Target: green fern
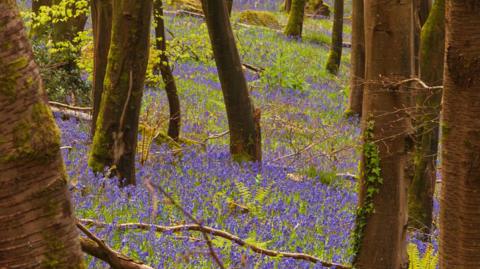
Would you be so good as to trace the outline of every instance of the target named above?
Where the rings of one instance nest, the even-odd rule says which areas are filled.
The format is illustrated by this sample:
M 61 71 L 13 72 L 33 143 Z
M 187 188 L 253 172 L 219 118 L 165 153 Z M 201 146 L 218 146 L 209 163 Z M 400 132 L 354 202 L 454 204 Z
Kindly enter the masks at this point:
M 407 250 L 409 257 L 409 269 L 435 269 L 437 268 L 438 260 L 438 255 L 435 255 L 432 245 L 428 245 L 425 253 L 422 258 L 416 245 L 414 244 L 409 244 Z

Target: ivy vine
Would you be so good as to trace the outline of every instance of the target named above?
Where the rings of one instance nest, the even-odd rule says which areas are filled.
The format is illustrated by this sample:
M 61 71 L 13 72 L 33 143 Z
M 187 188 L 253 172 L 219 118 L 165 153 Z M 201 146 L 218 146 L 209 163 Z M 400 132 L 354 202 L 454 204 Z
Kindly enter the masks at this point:
M 363 176 L 363 181 L 365 192 L 363 203 L 357 210 L 356 215 L 356 224 L 353 236 L 354 236 L 353 251 L 355 258 L 360 250 L 367 219 L 374 211 L 374 198 L 383 182 L 381 174 L 379 151 L 377 146 L 374 141 L 374 137 L 373 133 L 374 127 L 374 120 L 370 120 L 366 122 L 366 127 L 364 131 L 364 137 L 363 154 L 364 162 L 363 166 L 364 170 L 361 172 Z

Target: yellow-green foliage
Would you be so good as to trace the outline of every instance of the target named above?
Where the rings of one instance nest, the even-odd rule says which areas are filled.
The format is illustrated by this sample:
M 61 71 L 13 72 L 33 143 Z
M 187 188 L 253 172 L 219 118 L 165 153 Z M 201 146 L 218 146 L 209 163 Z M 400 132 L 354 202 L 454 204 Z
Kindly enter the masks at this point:
M 182 9 L 190 11 L 198 12 L 202 12 L 202 5 L 201 0 L 171 0 L 167 2 L 167 3 L 179 9 Z
M 317 13 L 317 11 L 319 15 L 328 16 L 330 15 L 330 10 L 328 6 L 328 5 L 325 4 L 323 0 L 308 0 L 306 4 L 306 12 L 309 13 Z
M 280 24 L 276 18 L 272 13 L 267 11 L 245 10 L 246 11 L 242 11 L 239 15 L 239 21 L 246 24 L 267 27 L 275 29 L 279 29 L 281 28 Z
M 409 244 L 407 250 L 410 262 L 409 265 L 409 269 L 436 269 L 436 267 L 438 263 L 438 255 L 434 255 L 433 247 L 430 245 L 428 245 L 425 253 L 422 258 L 416 245 L 414 244 Z

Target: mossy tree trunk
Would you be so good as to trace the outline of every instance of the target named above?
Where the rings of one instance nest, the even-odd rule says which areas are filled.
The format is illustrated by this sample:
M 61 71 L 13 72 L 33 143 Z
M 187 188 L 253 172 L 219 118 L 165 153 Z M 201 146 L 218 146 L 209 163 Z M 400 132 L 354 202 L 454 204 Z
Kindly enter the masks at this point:
M 92 137 L 94 136 L 96 128 L 96 123 L 100 107 L 102 95 L 104 87 L 104 83 L 107 66 L 111 35 L 112 21 L 112 0 L 91 0 L 91 10 L 93 34 L 94 50 L 94 59 L 93 82 L 93 89 L 92 93 L 93 99 L 93 107 L 91 133 Z
M 210 0 L 202 0 L 202 4 L 213 50 L 223 94 L 226 108 L 230 134 L 230 149 L 233 159 L 240 161 L 261 161 L 261 142 L 259 121 L 260 119 L 260 110 L 254 110 L 253 103 L 249 95 L 247 84 L 242 68 L 240 59 L 235 40 L 228 16 L 228 12 L 224 1 Z
M 446 4 L 446 44 L 444 70 L 444 83 L 442 109 L 442 183 L 440 203 L 440 219 L 439 262 L 440 268 L 452 268 L 459 269 L 480 268 L 480 138 L 480 32 L 480 0 L 448 0 Z
M 439 137 L 439 126 L 441 95 L 441 91 L 419 91 L 416 98 L 417 107 L 416 126 L 416 141 L 414 157 L 414 175 L 409 188 L 409 195 L 408 199 L 409 211 L 409 227 L 419 230 L 427 234 L 429 233 L 432 225 L 432 219 L 433 199 L 436 177 L 436 165 Z M 436 0 L 427 21 L 423 27 L 421 35 L 420 56 L 420 79 L 429 85 L 443 85 L 443 75 L 445 40 L 445 0 Z
M 168 136 L 172 138 L 173 140 L 178 141 L 181 127 L 181 113 L 180 102 L 174 76 L 170 66 L 169 60 L 166 51 L 166 39 L 163 9 L 162 4 L 162 0 L 154 0 L 154 16 L 156 24 L 155 32 L 156 38 L 156 48 L 160 53 L 160 63 L 155 68 L 157 73 L 160 72 L 164 83 L 169 105 L 169 117 Z
M 404 167 L 409 144 L 409 118 L 404 108 L 410 106 L 410 92 L 406 86 L 392 86 L 397 82 L 411 77 L 414 72 L 413 53 L 413 0 L 398 2 L 378 0 L 365 1 L 365 24 L 366 72 L 365 78 L 368 82 L 365 86 L 362 125 L 364 140 L 361 169 L 360 195 L 355 234 L 355 250 L 354 267 L 360 269 L 396 269 L 407 268 L 408 258 L 406 253 L 407 213 L 407 183 L 404 176 Z
M 421 32 L 422 28 L 426 22 L 430 11 L 431 4 L 431 0 L 414 0 L 414 26 L 415 48 L 415 62 L 416 74 L 419 75 L 420 61 L 420 54 Z
M 15 1 L 0 1 L 0 175 L 0 268 L 85 268 L 69 194 L 67 187 L 67 178 L 60 150 L 60 134 L 46 101 L 38 68 L 33 60 L 33 54 Z
M 89 160 L 89 164 L 95 172 L 103 172 L 106 167 L 110 167 L 112 174 L 124 180 L 120 185 L 135 184 L 135 160 L 139 119 L 143 91 L 149 52 L 150 21 L 152 10 L 152 1 L 113 0 L 113 18 L 112 35 L 105 81 L 105 87 L 101 102 L 94 138 Z
M 362 112 L 363 93 L 365 72 L 365 49 L 364 12 L 364 7 L 363 0 L 352 0 L 352 36 L 351 41 L 352 45 L 351 54 L 350 87 L 349 103 L 348 104 L 347 115 L 350 114 L 361 116 Z
M 288 21 L 285 29 L 284 34 L 290 37 L 295 38 L 301 38 L 302 34 L 303 26 L 305 11 L 305 6 L 307 2 L 307 0 L 292 0 L 291 9 L 289 13 Z
M 342 53 L 343 33 L 343 24 L 344 4 L 344 0 L 334 0 L 334 19 L 332 31 L 332 39 L 331 43 L 329 56 L 327 62 L 326 68 L 329 73 L 336 75 L 338 72 L 340 65 Z

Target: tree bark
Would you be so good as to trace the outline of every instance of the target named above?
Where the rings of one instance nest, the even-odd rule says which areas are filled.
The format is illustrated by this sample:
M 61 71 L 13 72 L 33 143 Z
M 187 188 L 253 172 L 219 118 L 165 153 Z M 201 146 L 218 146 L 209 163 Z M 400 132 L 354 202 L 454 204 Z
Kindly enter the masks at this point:
M 416 142 L 414 157 L 414 176 L 409 188 L 408 204 L 409 220 L 409 226 L 425 233 L 429 235 L 432 224 L 433 197 L 436 178 L 436 166 L 439 137 L 439 124 L 441 95 L 441 91 L 421 91 L 417 94 L 416 101 L 417 105 L 416 126 Z M 436 0 L 427 21 L 423 27 L 421 35 L 420 56 L 420 79 L 429 85 L 443 85 L 443 68 L 445 41 L 445 0 Z
M 112 0 L 91 0 L 91 10 L 93 34 L 94 50 L 93 91 L 93 104 L 91 132 L 91 136 L 94 137 L 96 127 L 96 123 L 99 113 L 102 95 L 104 87 L 104 83 L 108 60 L 108 54 L 110 46 L 112 23 Z
M 419 75 L 420 61 L 420 52 L 421 34 L 422 28 L 426 22 L 428 15 L 430 11 L 431 4 L 431 0 L 414 0 L 414 27 L 415 49 L 415 66 L 416 70 L 415 74 Z
M 336 75 L 338 72 L 340 65 L 342 53 L 343 33 L 343 24 L 344 4 L 344 0 L 334 0 L 334 19 L 332 33 L 332 39 L 329 56 L 327 62 L 326 68 L 329 73 Z
M 292 0 L 284 0 L 284 12 L 285 10 L 288 14 L 290 12 L 292 3 Z
M 123 180 L 121 185 L 135 184 L 135 159 L 139 118 L 149 51 L 150 20 L 152 11 L 152 1 L 114 0 L 113 5 L 113 21 L 112 34 L 106 74 L 105 87 L 96 124 L 96 130 L 90 155 L 89 164 L 95 172 L 104 172 L 105 167 L 110 167 L 112 174 Z
M 454 268 L 459 269 L 480 268 L 480 132 L 480 75 L 480 4 L 479 0 L 451 0 L 446 2 L 446 39 L 444 83 L 442 114 L 442 183 L 440 213 L 440 222 L 439 259 L 440 268 Z
M 60 151 L 60 134 L 46 101 L 38 68 L 33 60 L 33 54 L 15 1 L 0 1 L 0 74 L 0 228 L 0 268 L 85 268 L 81 251 L 66 179 L 63 161 Z
M 409 141 L 408 117 L 404 108 L 410 106 L 410 92 L 403 86 L 394 84 L 409 77 L 414 73 L 413 50 L 413 1 L 395 1 L 371 0 L 365 2 L 365 22 L 366 74 L 365 80 L 369 82 L 365 85 L 362 125 L 364 140 L 364 146 L 361 163 L 362 167 L 359 203 L 355 235 L 355 250 L 354 267 L 361 269 L 399 269 L 408 267 L 406 248 L 407 206 L 407 183 L 404 176 L 404 167 Z
M 352 35 L 351 64 L 350 93 L 347 114 L 352 114 L 361 116 L 362 112 L 363 93 L 365 72 L 365 47 L 364 14 L 364 7 L 363 0 L 352 0 Z
M 233 7 L 233 0 L 226 0 L 229 17 L 231 15 Z
M 259 121 L 260 119 L 260 110 L 255 110 L 249 94 L 246 80 L 243 72 L 241 63 L 235 40 L 228 16 L 228 12 L 224 1 L 210 0 L 202 0 L 202 4 L 211 41 L 220 80 L 226 108 L 230 134 L 230 149 L 233 159 L 240 161 L 261 161 L 261 142 Z
M 170 66 L 169 60 L 166 51 L 166 38 L 164 21 L 163 16 L 162 0 L 154 0 L 154 16 L 156 23 L 155 33 L 156 35 L 156 48 L 160 53 L 160 63 L 155 68 L 157 73 L 160 72 L 164 83 L 169 105 L 170 114 L 168 132 L 168 136 L 178 142 L 180 133 L 181 123 L 181 114 L 180 101 L 178 95 L 174 76 Z
M 291 9 L 289 13 L 289 16 L 287 24 L 285 30 L 285 35 L 286 35 L 293 38 L 301 38 L 302 34 L 303 24 L 305 11 L 305 7 L 307 0 L 292 0 Z

